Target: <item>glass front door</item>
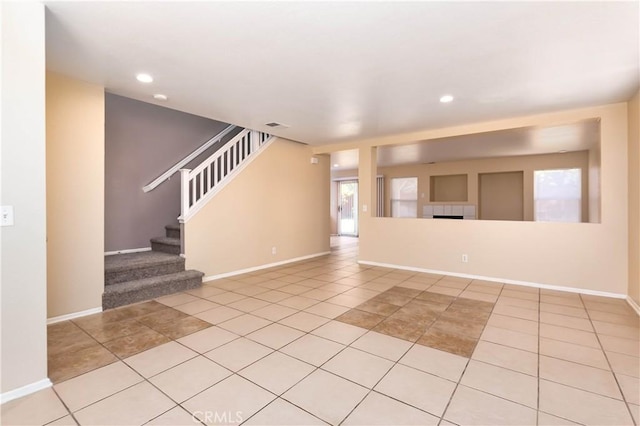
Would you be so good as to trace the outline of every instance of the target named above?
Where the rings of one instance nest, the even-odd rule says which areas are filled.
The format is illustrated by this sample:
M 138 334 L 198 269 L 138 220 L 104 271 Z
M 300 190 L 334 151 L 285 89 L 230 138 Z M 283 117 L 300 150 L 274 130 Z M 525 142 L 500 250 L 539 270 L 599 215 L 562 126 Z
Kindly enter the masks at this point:
M 349 180 L 347 181 L 340 181 L 338 194 L 339 198 L 338 203 L 338 234 L 348 236 L 358 236 L 358 182 L 355 180 Z

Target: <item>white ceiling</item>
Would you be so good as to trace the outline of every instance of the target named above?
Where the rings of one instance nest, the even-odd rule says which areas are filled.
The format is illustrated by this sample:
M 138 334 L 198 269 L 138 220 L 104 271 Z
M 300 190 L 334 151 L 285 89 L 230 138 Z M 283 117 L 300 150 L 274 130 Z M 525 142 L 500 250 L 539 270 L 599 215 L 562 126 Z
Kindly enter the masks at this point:
M 264 124 L 275 120 L 290 126 L 271 133 L 310 144 L 326 144 L 416 131 L 465 123 L 628 100 L 639 83 L 639 2 L 167 2 L 47 2 L 47 68 L 103 86 L 110 92 L 153 103 L 152 94 L 161 92 L 170 98 L 161 105 L 254 129 L 267 129 Z M 137 72 L 148 72 L 156 78 L 149 86 L 138 83 L 134 77 Z M 438 100 L 445 92 L 456 96 L 453 103 L 441 104 Z
M 409 164 L 437 163 L 441 162 L 488 158 L 542 154 L 588 150 L 600 144 L 600 120 L 594 119 L 560 126 L 548 127 L 529 127 L 434 139 L 409 144 L 380 146 L 377 151 L 378 166 L 385 167 Z M 332 170 L 350 170 L 358 168 L 358 150 L 345 150 L 331 153 Z

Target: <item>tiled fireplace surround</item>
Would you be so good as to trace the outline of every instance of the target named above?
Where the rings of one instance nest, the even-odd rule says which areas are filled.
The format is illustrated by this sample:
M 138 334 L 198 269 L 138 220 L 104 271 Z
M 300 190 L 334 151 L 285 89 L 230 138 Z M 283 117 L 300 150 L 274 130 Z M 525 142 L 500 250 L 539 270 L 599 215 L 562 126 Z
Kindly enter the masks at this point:
M 49 326 L 49 375 L 55 387 L 2 405 L 2 424 L 239 424 L 460 424 L 639 424 L 639 317 L 621 300 L 359 265 L 355 264 L 357 245 L 347 238 L 330 256 L 207 283 L 202 288 Z

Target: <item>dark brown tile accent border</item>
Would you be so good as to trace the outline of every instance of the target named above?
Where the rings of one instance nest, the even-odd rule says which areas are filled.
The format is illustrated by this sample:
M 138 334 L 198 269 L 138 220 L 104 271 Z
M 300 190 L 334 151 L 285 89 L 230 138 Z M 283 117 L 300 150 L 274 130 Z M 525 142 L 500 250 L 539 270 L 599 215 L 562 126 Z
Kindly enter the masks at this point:
M 336 320 L 430 347 L 466 357 L 470 357 L 490 316 L 494 303 L 445 295 L 401 287 L 394 287 L 340 315 Z
M 128 357 L 211 326 L 211 324 L 155 301 L 148 301 L 48 326 L 48 376 L 55 384 Z

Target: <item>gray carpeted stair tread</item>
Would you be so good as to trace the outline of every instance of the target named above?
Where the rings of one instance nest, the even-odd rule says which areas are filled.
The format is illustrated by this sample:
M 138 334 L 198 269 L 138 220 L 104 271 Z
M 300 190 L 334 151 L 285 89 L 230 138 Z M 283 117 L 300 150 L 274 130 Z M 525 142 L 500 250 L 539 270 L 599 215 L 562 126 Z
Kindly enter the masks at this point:
M 204 274 L 201 272 L 192 270 L 182 272 L 130 281 L 113 284 L 105 287 L 105 291 L 102 296 L 103 306 L 104 309 L 109 309 L 145 300 L 150 300 L 162 296 L 175 293 L 186 290 L 201 287 Z
M 180 239 L 176 238 L 164 237 L 151 238 L 151 246 L 153 251 L 160 252 L 171 253 L 169 254 L 179 255 L 181 250 L 181 243 Z
M 175 238 L 180 239 L 180 227 L 181 226 L 176 223 L 174 224 L 168 225 L 164 227 L 164 231 L 165 235 L 166 236 L 170 238 Z
M 180 256 L 157 251 L 134 253 L 110 256 L 105 256 L 105 286 L 110 286 L 118 283 L 143 279 L 156 276 L 161 276 L 181 272 L 185 270 L 185 259 Z
M 153 243 L 163 244 L 167 245 L 176 246 L 180 247 L 180 239 L 167 237 L 155 237 L 157 238 L 152 238 L 150 241 Z
M 171 274 L 152 277 L 131 281 L 113 284 L 105 288 L 105 293 L 120 293 L 157 285 L 166 283 L 171 281 L 178 280 L 196 278 L 201 278 L 205 275 L 203 273 L 195 270 L 189 270 Z
M 109 309 L 166 295 L 201 287 L 204 274 L 198 271 L 192 270 L 185 271 L 185 259 L 180 254 L 181 248 L 180 225 L 170 224 L 165 227 L 166 237 L 158 237 L 150 240 L 152 251 L 117 255 L 105 257 L 105 288 L 102 297 L 103 309 Z
M 112 273 L 132 269 L 150 267 L 155 265 L 171 263 L 184 263 L 184 258 L 178 256 L 162 252 L 146 251 L 148 252 L 131 253 L 115 255 L 105 256 L 105 273 Z
M 172 224 L 165 226 L 165 233 L 166 237 L 180 239 L 181 235 L 181 229 L 179 224 Z

